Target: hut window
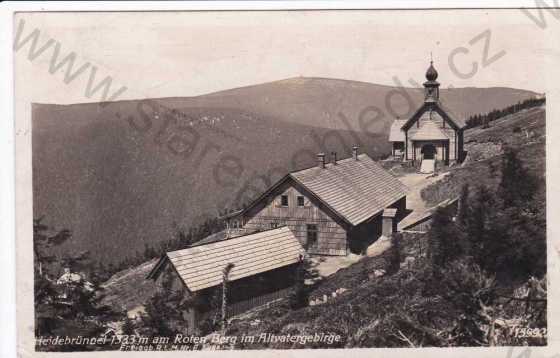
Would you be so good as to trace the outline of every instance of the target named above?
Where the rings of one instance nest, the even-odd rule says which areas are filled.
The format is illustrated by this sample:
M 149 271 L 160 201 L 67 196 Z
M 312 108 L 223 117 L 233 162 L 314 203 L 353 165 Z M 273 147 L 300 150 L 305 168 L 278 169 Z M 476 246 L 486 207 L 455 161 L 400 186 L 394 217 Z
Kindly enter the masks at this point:
M 304 201 L 304 196 L 297 196 L 297 204 L 299 207 L 303 207 L 304 205 L 305 199 Z
M 281 198 L 281 206 L 288 206 L 289 202 L 288 204 L 288 195 L 282 195 Z
M 308 224 L 306 225 L 307 231 L 307 243 L 308 245 L 312 245 L 316 243 L 317 242 L 318 234 L 317 225 L 315 224 Z

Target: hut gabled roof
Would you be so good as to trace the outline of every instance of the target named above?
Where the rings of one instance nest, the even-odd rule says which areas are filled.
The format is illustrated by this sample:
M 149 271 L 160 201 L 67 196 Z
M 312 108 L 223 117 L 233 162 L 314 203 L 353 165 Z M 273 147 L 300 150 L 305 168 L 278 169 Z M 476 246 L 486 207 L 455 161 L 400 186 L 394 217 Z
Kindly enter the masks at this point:
M 245 214 L 271 195 L 279 187 L 286 182 L 290 181 L 312 199 L 316 200 L 327 208 L 330 213 L 341 220 L 347 225 L 356 226 L 379 214 L 388 206 L 405 197 L 409 189 L 398 179 L 378 164 L 366 154 L 359 154 L 357 160 L 352 157 L 340 160 L 335 163 L 326 163 L 324 169 L 317 166 L 289 173 L 272 186 L 250 204 L 241 214 Z
M 208 244 L 195 246 L 184 249 L 166 253 L 155 266 L 147 278 L 157 278 L 164 264 L 171 264 L 189 291 L 194 292 L 218 285 L 222 283 L 224 268 L 230 264 L 234 264 L 228 276 L 230 282 L 290 265 L 299 262 L 305 251 L 299 241 L 288 227 L 279 228 L 255 233 Z
M 399 180 L 373 160 L 366 154 L 361 154 L 355 159 L 351 157 L 337 162 L 337 164 L 329 163 L 324 168 L 314 167 L 291 173 L 290 176 L 335 212 L 339 214 L 344 220 L 355 226 L 379 214 L 387 207 L 406 195 L 408 188 Z

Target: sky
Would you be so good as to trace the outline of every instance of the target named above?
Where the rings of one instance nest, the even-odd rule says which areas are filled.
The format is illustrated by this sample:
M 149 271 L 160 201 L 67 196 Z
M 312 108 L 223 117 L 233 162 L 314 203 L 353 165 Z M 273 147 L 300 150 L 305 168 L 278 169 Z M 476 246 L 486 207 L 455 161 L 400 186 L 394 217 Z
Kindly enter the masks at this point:
M 432 56 L 442 87 L 509 87 L 545 92 L 547 84 L 543 63 L 549 54 L 558 59 L 558 53 L 552 53 L 545 32 L 519 10 L 441 10 L 437 11 L 347 10 L 341 11 L 162 12 L 22 13 L 16 16 L 14 33 L 21 26 L 20 41 L 36 29 L 40 33 L 36 49 L 52 39 L 51 45 L 34 59 L 29 60 L 30 41 L 14 54 L 16 69 L 16 98 L 18 94 L 18 83 L 26 83 L 25 89 L 33 102 L 63 104 L 99 101 L 102 90 L 87 96 L 86 89 L 92 67 L 96 67 L 97 82 L 107 75 L 113 79 L 109 96 L 122 86 L 127 88 L 117 99 L 131 99 L 197 95 L 300 76 L 346 79 L 388 85 L 416 86 L 409 82 L 421 83 Z M 76 55 L 74 70 L 87 63 L 88 67 L 68 83 L 64 81 L 66 65 L 51 69 L 51 59 L 58 43 L 60 59 L 73 51 Z

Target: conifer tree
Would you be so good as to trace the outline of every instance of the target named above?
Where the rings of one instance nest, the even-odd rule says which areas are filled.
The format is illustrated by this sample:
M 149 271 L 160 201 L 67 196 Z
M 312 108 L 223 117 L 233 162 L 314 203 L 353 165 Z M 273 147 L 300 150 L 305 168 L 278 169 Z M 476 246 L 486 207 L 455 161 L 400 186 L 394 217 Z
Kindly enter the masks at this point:
M 396 273 L 400 269 L 400 265 L 402 257 L 402 249 L 401 245 L 402 239 L 402 233 L 394 233 L 391 241 L 392 245 L 390 249 L 389 263 L 388 268 L 388 273 L 393 274 L 391 273 Z
M 536 181 L 532 174 L 524 168 L 515 151 L 507 146 L 504 152 L 502 163 L 502 175 L 499 187 L 499 194 L 506 208 L 515 205 L 522 205 L 530 200 L 536 191 Z
M 298 309 L 304 307 L 308 305 L 309 294 L 306 286 L 305 281 L 307 273 L 307 269 L 310 264 L 308 260 L 302 256 L 300 259 L 300 263 L 296 269 L 295 286 L 293 293 L 290 295 L 289 300 L 290 307 L 293 309 Z
M 43 217 L 34 220 L 33 230 L 34 230 L 33 242 L 34 254 L 34 294 L 35 316 L 36 319 L 35 330 L 36 335 L 45 335 L 52 334 L 63 325 L 62 314 L 65 308 L 59 301 L 59 291 L 56 285 L 56 274 L 54 264 L 56 258 L 51 249 L 64 243 L 71 237 L 71 232 L 66 229 L 50 234 L 54 230 L 43 223 Z
M 464 184 L 461 188 L 460 196 L 459 197 L 458 202 L 457 219 L 457 223 L 462 226 L 464 226 L 469 215 L 469 202 L 470 188 L 469 184 Z
M 431 227 L 428 237 L 429 247 L 429 255 L 432 265 L 435 269 L 442 268 L 459 256 L 464 252 L 463 245 L 463 238 L 452 219 L 451 213 L 447 210 L 443 208 L 439 208 L 433 213 Z
M 496 253 L 491 247 L 497 247 L 498 239 L 495 235 L 497 228 L 498 223 L 497 216 L 498 203 L 495 195 L 488 189 L 484 186 L 477 187 L 469 206 L 469 215 L 465 217 L 463 226 L 469 253 L 482 268 L 488 269 L 493 260 Z
M 135 326 L 133 320 L 129 317 L 125 315 L 125 318 L 123 322 L 122 329 L 122 333 L 125 335 L 134 335 L 135 333 Z
M 161 286 L 156 292 L 148 301 L 145 305 L 145 313 L 141 317 L 141 325 L 139 329 L 142 335 L 153 337 L 171 337 L 189 327 L 183 316 L 183 311 L 186 307 L 182 304 L 184 297 L 183 292 L 173 289 L 173 276 L 168 272 L 164 272 Z
M 81 275 L 81 279 L 58 283 L 56 279 L 58 268 L 55 261 L 62 261 L 64 265 L 70 268 L 78 268 L 91 271 L 91 278 L 97 277 L 86 252 L 75 255 L 68 255 L 61 260 L 56 258 L 52 249 L 68 241 L 71 237 L 70 231 L 66 229 L 50 234 L 54 230 L 41 222 L 42 218 L 34 220 L 34 247 L 35 275 L 34 279 L 35 287 L 35 332 L 37 336 L 59 335 L 72 337 L 78 335 L 86 337 L 91 336 L 97 336 L 105 331 L 107 322 L 120 319 L 120 315 L 101 303 L 103 297 L 99 282 L 95 280 L 89 282 Z M 89 350 L 96 347 L 69 345 L 62 348 L 58 347 L 41 347 L 41 349 Z

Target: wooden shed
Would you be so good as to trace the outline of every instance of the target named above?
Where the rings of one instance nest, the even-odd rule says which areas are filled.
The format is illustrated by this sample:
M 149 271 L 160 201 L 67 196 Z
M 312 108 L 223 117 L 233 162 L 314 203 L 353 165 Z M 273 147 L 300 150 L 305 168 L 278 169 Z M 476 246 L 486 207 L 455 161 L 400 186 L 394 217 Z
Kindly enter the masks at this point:
M 279 298 L 284 297 L 291 292 L 296 282 L 297 270 L 302 261 L 305 251 L 290 229 L 286 226 L 215 242 L 191 247 L 181 250 L 166 253 L 158 262 L 149 274 L 147 279 L 153 279 L 158 287 L 162 286 L 165 279 L 172 279 L 172 289 L 182 291 L 185 298 L 192 298 L 193 304 L 184 314 L 189 324 L 189 333 L 197 332 L 201 323 L 219 314 L 224 270 L 228 266 L 232 267 L 227 276 L 228 283 L 227 308 L 228 316 L 232 316 Z

